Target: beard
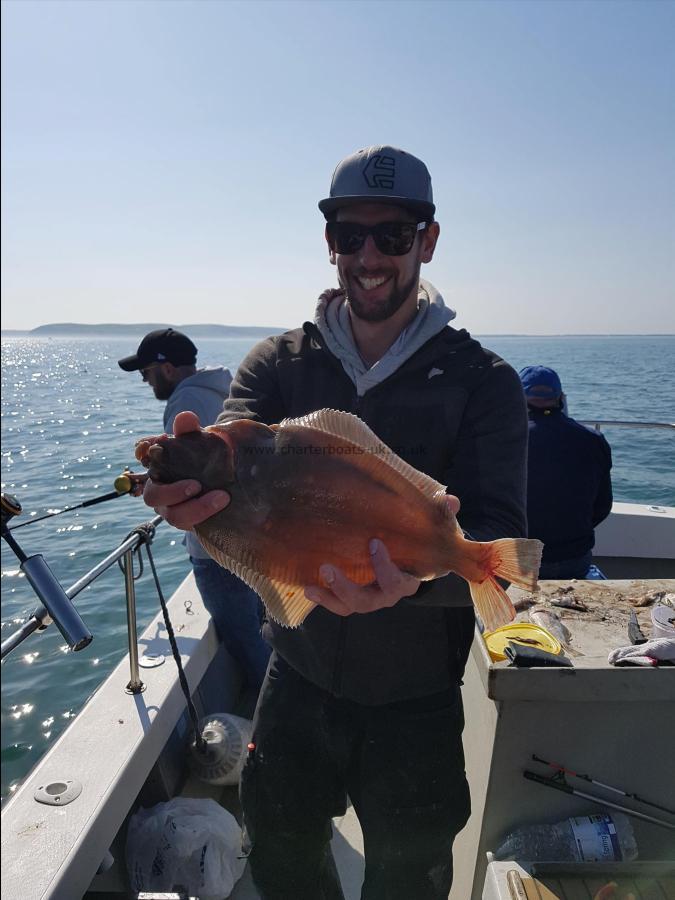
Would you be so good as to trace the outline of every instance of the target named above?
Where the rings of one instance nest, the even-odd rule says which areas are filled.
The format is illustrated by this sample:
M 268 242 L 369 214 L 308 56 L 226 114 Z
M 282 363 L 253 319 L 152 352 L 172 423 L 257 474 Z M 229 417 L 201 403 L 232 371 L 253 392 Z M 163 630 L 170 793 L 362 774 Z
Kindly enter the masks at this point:
M 153 389 L 154 394 L 157 400 L 163 401 L 169 399 L 175 389 L 175 385 L 167 379 L 160 373 L 156 377 Z
M 356 295 L 356 291 L 350 292 L 348 283 L 342 285 L 345 292 L 345 298 L 353 314 L 362 321 L 377 322 L 385 321 L 393 316 L 404 304 L 411 294 L 417 287 L 419 283 L 419 270 L 405 283 L 400 285 L 395 277 L 392 283 L 388 297 L 376 304 L 370 305 L 361 301 Z

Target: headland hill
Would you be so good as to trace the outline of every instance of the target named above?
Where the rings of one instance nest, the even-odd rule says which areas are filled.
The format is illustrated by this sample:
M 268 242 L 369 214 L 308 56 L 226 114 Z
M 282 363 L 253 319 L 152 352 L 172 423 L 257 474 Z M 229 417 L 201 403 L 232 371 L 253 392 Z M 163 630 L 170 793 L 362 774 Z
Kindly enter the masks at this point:
M 135 337 L 140 339 L 150 331 L 171 327 L 183 332 L 193 339 L 208 339 L 264 337 L 284 332 L 288 328 L 273 326 L 234 326 L 215 324 L 196 324 L 174 325 L 167 323 L 109 323 L 93 324 L 71 323 L 54 323 L 43 325 L 27 330 L 2 329 L 2 337 L 71 338 L 99 336 L 112 337 Z
M 150 331 L 171 327 L 183 332 L 193 339 L 262 338 L 289 330 L 289 326 L 236 326 L 217 324 L 189 324 L 177 325 L 169 323 L 52 323 L 39 326 L 32 329 L 1 329 L 0 333 L 3 338 L 21 337 L 50 338 L 122 337 L 141 338 Z M 480 340 L 487 338 L 629 338 L 639 337 L 670 338 L 675 337 L 675 332 L 660 332 L 611 333 L 595 332 L 583 333 L 525 332 L 503 333 L 476 332 L 472 335 Z

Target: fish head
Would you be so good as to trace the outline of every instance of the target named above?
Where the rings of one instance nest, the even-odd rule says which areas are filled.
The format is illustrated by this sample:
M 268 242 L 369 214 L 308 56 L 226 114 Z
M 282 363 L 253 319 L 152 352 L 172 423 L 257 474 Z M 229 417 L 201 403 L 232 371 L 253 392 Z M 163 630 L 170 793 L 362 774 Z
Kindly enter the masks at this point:
M 156 437 L 142 439 L 136 444 L 135 453 L 137 459 L 148 469 L 148 473 L 152 480 L 161 483 L 170 483 L 185 479 L 194 479 L 200 482 L 205 491 L 224 489 L 235 480 L 233 445 L 224 431 L 209 431 L 202 429 L 198 431 L 191 431 L 176 437 L 166 434 Z

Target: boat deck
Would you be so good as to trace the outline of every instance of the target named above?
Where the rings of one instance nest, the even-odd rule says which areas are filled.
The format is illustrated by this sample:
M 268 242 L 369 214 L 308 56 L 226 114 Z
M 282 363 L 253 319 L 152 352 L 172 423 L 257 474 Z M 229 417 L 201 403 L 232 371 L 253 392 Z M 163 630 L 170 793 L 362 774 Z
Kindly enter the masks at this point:
M 456 878 L 451 900 L 478 900 L 485 877 L 486 855 L 506 829 L 521 821 L 538 821 L 580 814 L 579 806 L 563 795 L 523 781 L 522 772 L 534 752 L 582 771 L 598 772 L 608 780 L 648 796 L 660 793 L 672 806 L 672 762 L 667 762 L 675 742 L 672 708 L 675 697 L 675 669 L 617 669 L 606 662 L 609 650 L 628 644 L 627 626 L 630 610 L 635 608 L 645 636 L 650 636 L 650 606 L 634 607 L 629 599 L 660 591 L 675 593 L 675 580 L 585 582 L 543 582 L 538 604 L 569 587 L 589 608 L 587 613 L 558 609 L 580 655 L 573 659 L 574 669 L 516 669 L 505 662 L 492 663 L 481 639 L 475 640 L 463 690 L 466 712 L 465 750 L 475 812 L 456 842 Z M 166 665 L 142 671 L 147 690 L 134 698 L 123 691 L 129 675 L 124 660 L 23 784 L 3 811 L 3 896 L 57 900 L 129 897 L 124 861 L 126 818 L 138 804 L 149 806 L 166 799 L 177 789 L 192 796 L 213 796 L 212 788 L 190 779 L 183 785 L 184 763 L 183 746 L 188 727 L 162 620 L 159 615 L 140 637 L 141 652 L 166 654 Z M 171 615 L 189 682 L 195 685 L 199 711 L 238 711 L 239 676 L 231 661 L 214 671 L 220 653 L 208 616 L 189 577 L 170 600 Z M 351 809 L 336 824 L 333 848 L 347 900 L 358 899 L 363 875 L 363 850 L 359 825 Z M 38 784 L 78 778 L 84 787 L 76 802 L 62 809 L 37 804 L 32 797 Z M 671 857 L 657 828 L 645 826 L 637 838 L 660 859 Z M 232 892 L 234 900 L 256 900 L 257 895 L 247 872 Z M 93 876 L 110 846 L 116 863 L 109 872 Z M 219 792 L 226 806 L 239 815 L 235 789 Z M 25 868 L 27 856 L 45 864 Z M 522 599 L 524 593 L 509 589 L 514 600 Z M 101 753 L 101 735 L 105 736 L 105 753 Z

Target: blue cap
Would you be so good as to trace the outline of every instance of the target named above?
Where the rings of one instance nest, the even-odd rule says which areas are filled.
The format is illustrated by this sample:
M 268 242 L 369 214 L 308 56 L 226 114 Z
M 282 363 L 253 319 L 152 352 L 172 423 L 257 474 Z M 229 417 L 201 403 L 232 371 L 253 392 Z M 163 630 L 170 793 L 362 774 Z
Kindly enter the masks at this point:
M 392 204 L 409 208 L 424 218 L 432 219 L 435 211 L 430 175 L 425 164 L 413 155 L 392 146 L 386 145 L 362 149 L 342 160 L 334 170 L 329 197 L 320 201 L 319 208 L 326 216 L 338 208 L 365 202 Z
M 547 367 L 534 365 L 523 368 L 519 374 L 526 397 L 531 399 L 552 400 L 558 399 L 562 393 L 562 387 L 559 377 L 555 371 Z

